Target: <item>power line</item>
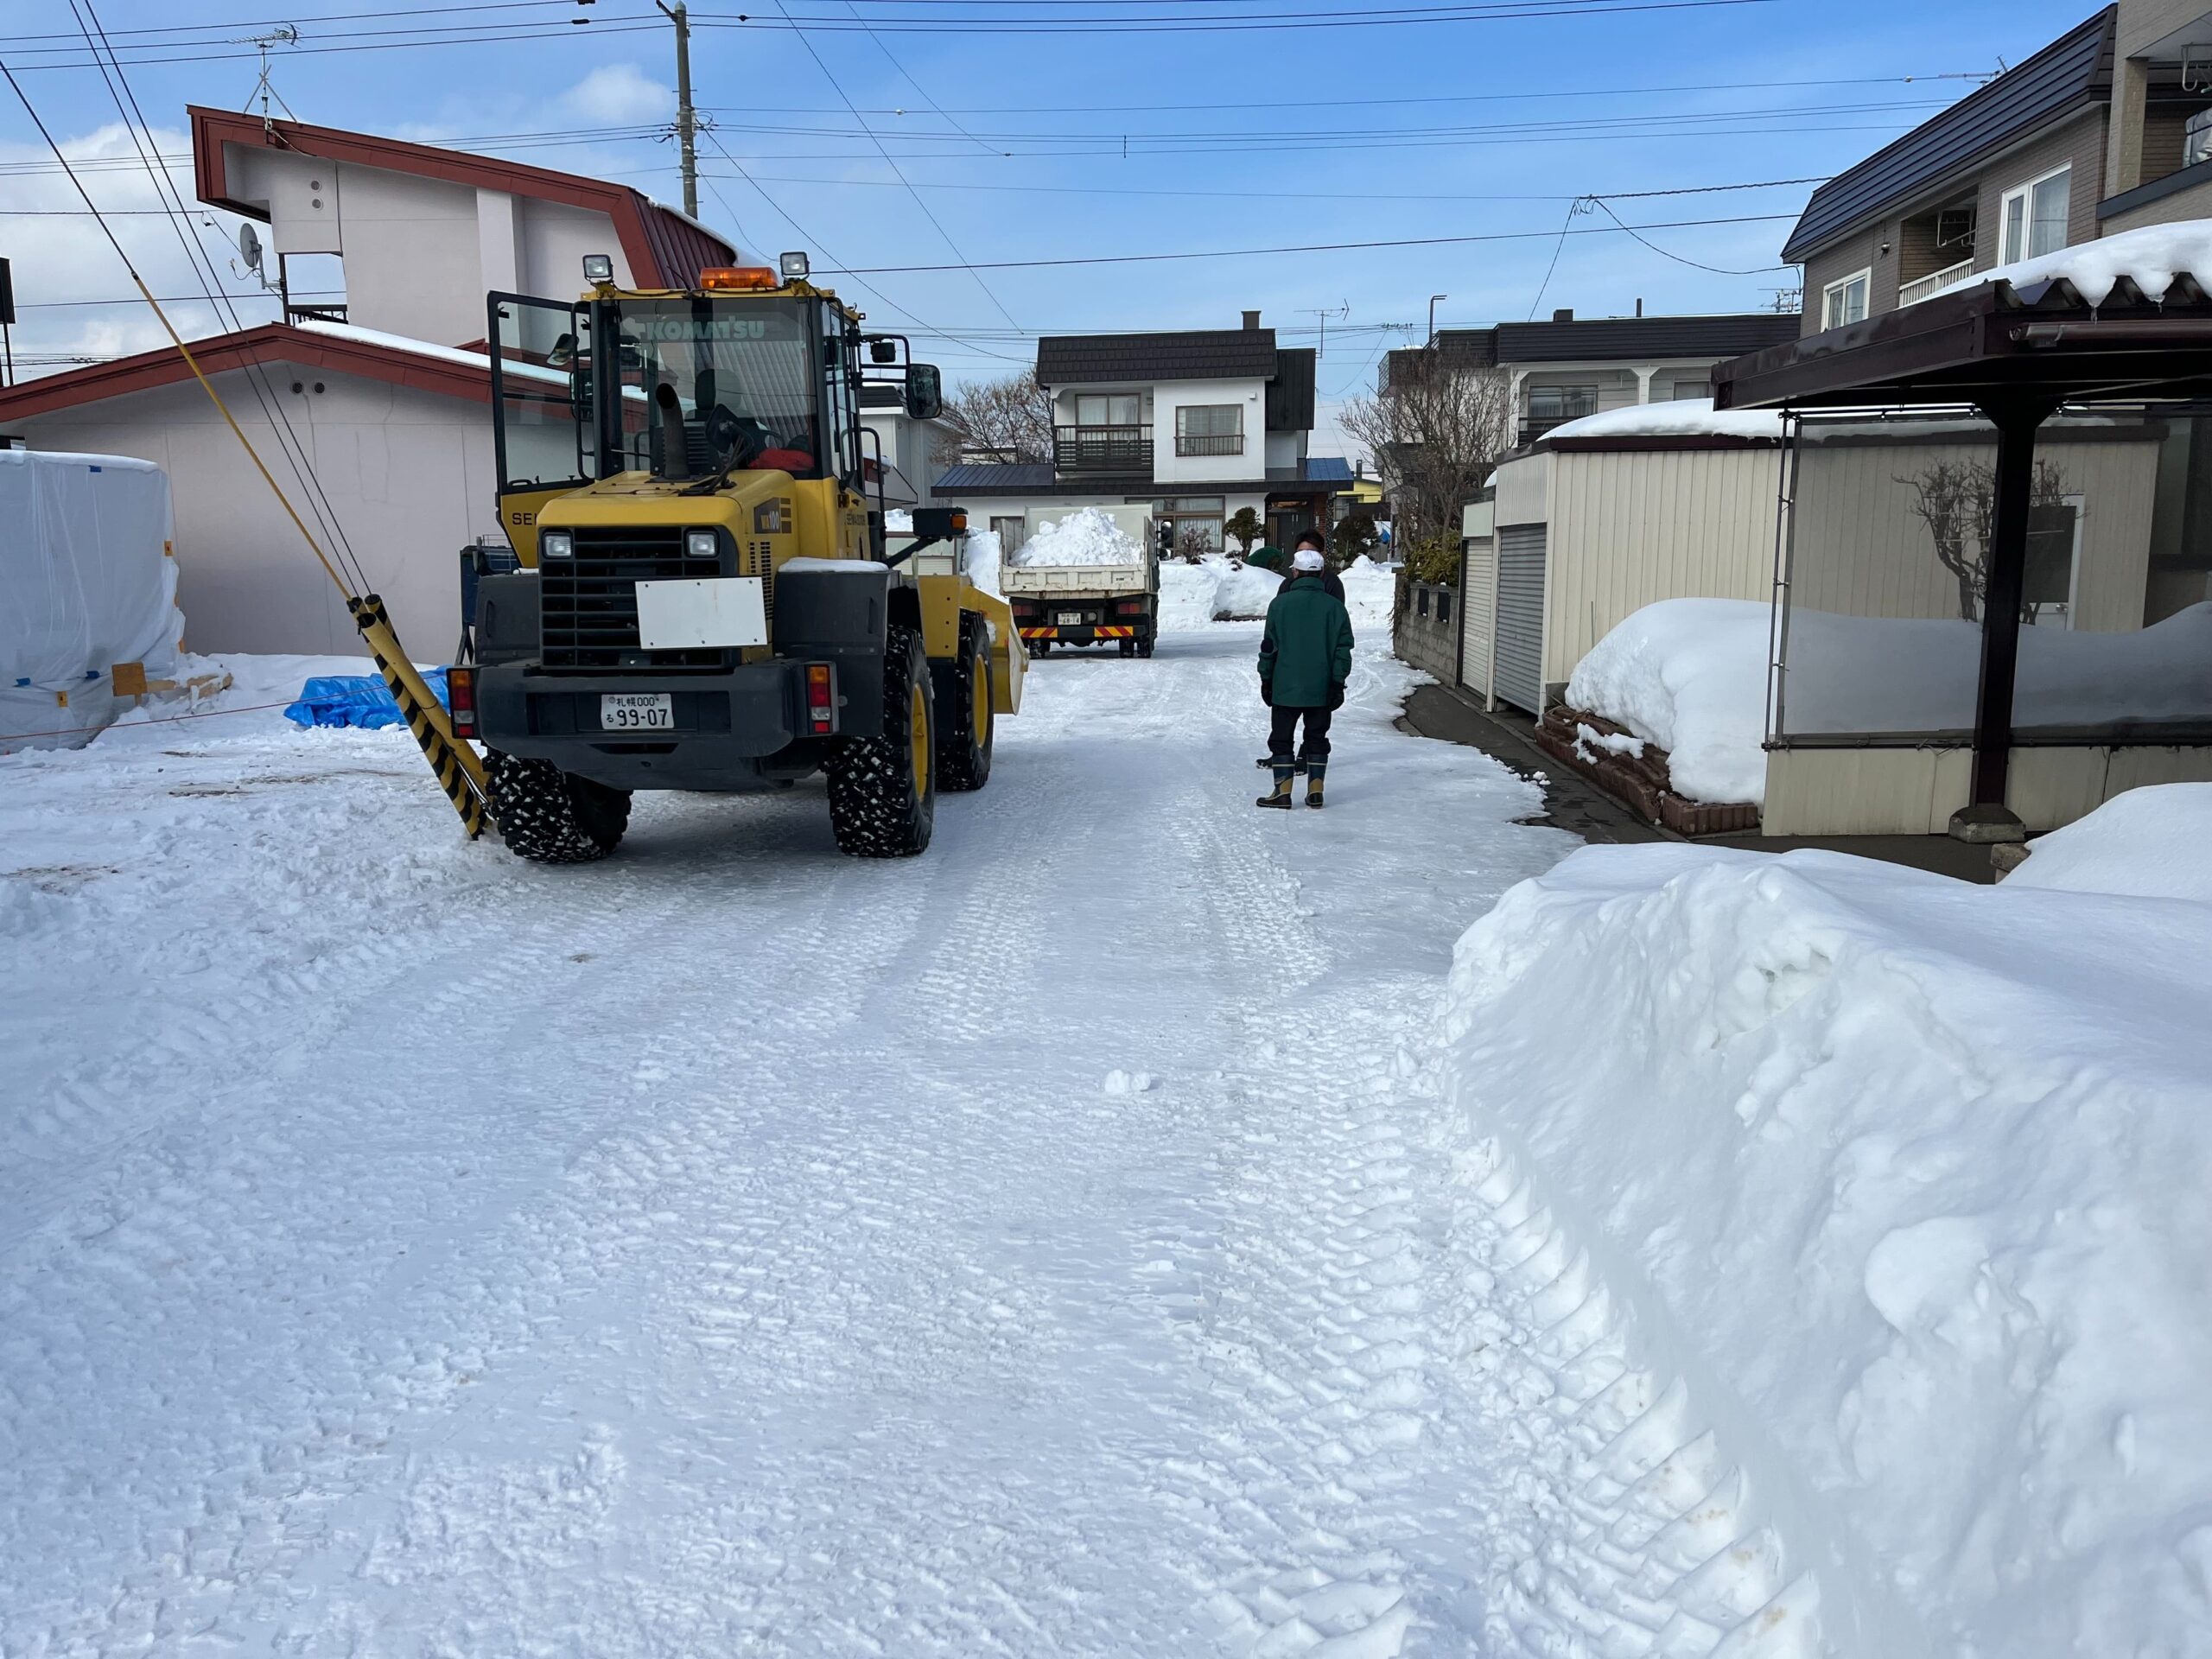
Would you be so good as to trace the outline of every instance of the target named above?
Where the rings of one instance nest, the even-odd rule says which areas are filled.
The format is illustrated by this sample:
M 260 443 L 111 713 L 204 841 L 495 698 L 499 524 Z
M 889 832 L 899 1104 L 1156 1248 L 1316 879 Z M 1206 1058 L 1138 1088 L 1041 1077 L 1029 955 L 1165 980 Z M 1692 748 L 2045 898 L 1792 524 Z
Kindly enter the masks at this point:
M 1363 251 L 1423 246 L 1458 245 L 1542 238 L 1559 234 L 1547 230 L 1279 246 L 984 262 L 977 268 L 988 270 L 1058 268 L 1111 264 L 1143 264 L 1314 252 Z M 1637 226 L 1620 226 L 1625 230 L 1664 230 L 1769 223 L 1795 219 L 1795 214 L 1767 214 L 1680 221 Z M 967 268 L 960 265 L 903 265 L 886 267 L 838 268 L 837 274 L 863 276 L 946 272 Z M 1615 233 L 1612 227 L 1601 226 L 1565 234 L 1600 235 Z
M 1612 219 L 1617 226 L 1649 250 L 1675 262 L 1713 274 L 1733 276 L 1762 275 L 1794 267 L 1785 265 L 1749 269 L 1724 268 L 1702 263 L 1672 252 L 1654 244 L 1639 233 L 1637 228 L 1628 226 L 1603 198 L 1591 197 L 1589 200 Z

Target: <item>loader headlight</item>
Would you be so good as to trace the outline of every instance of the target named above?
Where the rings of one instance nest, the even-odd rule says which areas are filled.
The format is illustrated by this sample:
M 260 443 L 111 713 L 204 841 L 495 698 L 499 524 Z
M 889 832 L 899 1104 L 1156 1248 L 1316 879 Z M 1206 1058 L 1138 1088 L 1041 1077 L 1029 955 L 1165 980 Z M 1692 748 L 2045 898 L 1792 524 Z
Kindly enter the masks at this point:
M 779 255 L 779 272 L 785 281 L 804 280 L 810 276 L 810 257 L 804 251 L 785 251 Z
M 613 268 L 611 254 L 587 254 L 582 257 L 582 270 L 587 282 L 594 284 L 608 284 L 613 281 Z
M 687 557 L 700 560 L 711 560 L 718 558 L 720 550 L 717 533 L 710 529 L 695 529 L 685 532 L 684 549 Z
M 569 532 L 563 531 L 547 531 L 541 533 L 539 543 L 541 556 L 546 558 L 567 559 L 572 556 L 574 552 L 573 537 Z

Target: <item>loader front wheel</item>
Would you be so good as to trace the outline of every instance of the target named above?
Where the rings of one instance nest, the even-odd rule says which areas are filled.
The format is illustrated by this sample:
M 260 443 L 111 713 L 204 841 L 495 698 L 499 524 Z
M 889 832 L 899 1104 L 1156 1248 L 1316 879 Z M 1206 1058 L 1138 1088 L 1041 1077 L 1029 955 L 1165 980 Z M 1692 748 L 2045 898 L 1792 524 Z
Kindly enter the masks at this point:
M 581 863 L 602 859 L 616 849 L 626 829 L 631 804 L 630 793 L 563 771 L 548 760 L 524 760 L 494 752 L 487 757 L 488 806 L 492 818 L 510 850 L 535 862 Z
M 972 612 L 961 616 L 957 657 L 940 682 L 938 763 L 941 788 L 948 791 L 969 791 L 983 788 L 990 774 L 995 733 L 991 674 L 983 618 Z
M 910 626 L 891 626 L 885 663 L 882 735 L 850 741 L 828 770 L 828 791 L 833 832 L 840 850 L 853 857 L 909 857 L 925 851 L 931 840 L 938 784 L 936 707 L 931 674 L 920 635 Z

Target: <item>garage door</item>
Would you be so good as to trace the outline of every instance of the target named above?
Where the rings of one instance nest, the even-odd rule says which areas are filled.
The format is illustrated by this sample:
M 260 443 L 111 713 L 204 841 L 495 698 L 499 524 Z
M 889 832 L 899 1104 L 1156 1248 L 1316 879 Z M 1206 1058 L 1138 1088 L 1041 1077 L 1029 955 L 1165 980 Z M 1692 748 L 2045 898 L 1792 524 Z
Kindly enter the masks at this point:
M 1497 532 L 1498 563 L 1495 680 L 1497 698 L 1537 715 L 1543 711 L 1541 657 L 1547 539 L 1547 525 L 1501 526 Z

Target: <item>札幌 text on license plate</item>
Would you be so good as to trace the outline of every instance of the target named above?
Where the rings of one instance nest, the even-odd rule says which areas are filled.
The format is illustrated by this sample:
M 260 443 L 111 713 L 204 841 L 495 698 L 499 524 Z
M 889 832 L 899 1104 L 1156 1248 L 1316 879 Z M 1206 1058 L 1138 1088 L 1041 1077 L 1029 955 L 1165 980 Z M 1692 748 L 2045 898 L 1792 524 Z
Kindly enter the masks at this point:
M 603 694 L 601 698 L 602 729 L 609 730 L 666 730 L 673 728 L 672 694 Z

